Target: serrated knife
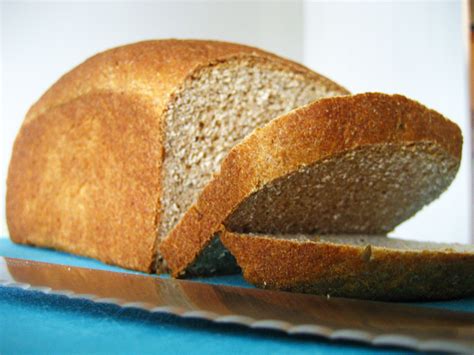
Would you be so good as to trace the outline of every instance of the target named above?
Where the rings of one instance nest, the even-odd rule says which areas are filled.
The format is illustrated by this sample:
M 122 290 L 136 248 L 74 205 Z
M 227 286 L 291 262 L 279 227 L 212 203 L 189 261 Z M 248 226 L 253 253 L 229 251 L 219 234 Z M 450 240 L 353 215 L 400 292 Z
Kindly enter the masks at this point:
M 317 296 L 201 283 L 197 282 L 83 268 L 10 258 L 0 257 L 0 285 L 89 300 L 99 303 L 110 303 L 125 307 L 135 307 L 153 312 L 170 313 L 181 317 L 203 319 L 219 323 L 233 323 L 255 328 L 273 329 L 293 334 L 303 334 L 335 339 L 358 341 L 376 345 L 399 346 L 423 351 L 474 352 L 474 313 L 458 312 L 399 304 Z

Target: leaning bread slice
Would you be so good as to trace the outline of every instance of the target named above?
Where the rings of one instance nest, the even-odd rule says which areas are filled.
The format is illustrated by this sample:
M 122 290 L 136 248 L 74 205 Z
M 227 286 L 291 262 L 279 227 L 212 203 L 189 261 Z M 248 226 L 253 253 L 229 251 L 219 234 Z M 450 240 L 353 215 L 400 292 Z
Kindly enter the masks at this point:
M 410 241 L 381 236 L 265 235 L 241 234 L 224 232 L 221 237 L 222 242 L 236 258 L 243 271 L 246 280 L 260 287 L 274 289 L 333 296 L 380 300 L 435 300 L 455 298 L 474 295 L 474 245 L 444 244 Z
M 451 184 L 460 164 L 462 137 L 458 127 L 438 113 L 402 96 L 369 93 L 350 96 L 321 99 L 278 118 L 257 130 L 232 149 L 221 165 L 221 170 L 204 189 L 196 202 L 162 243 L 160 249 L 174 275 L 179 276 L 186 272 L 199 274 L 230 271 L 236 268 L 232 258 L 219 241 L 219 231 L 225 228 L 231 231 L 276 234 L 314 233 L 329 234 L 385 234 L 439 196 Z

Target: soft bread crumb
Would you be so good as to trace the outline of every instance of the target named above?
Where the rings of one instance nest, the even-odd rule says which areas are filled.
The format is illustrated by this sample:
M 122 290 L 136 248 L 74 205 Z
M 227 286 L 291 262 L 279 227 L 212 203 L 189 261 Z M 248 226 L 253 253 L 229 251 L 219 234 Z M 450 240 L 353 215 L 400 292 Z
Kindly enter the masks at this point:
M 218 169 L 227 152 L 237 143 L 256 128 L 263 125 L 272 119 L 295 108 L 306 104 L 318 98 L 337 95 L 338 93 L 328 89 L 320 83 L 308 80 L 304 75 L 279 68 L 269 63 L 260 63 L 254 59 L 236 59 L 203 69 L 187 82 L 167 110 L 165 121 L 166 129 L 164 172 L 164 185 L 162 203 L 162 219 L 159 235 L 165 237 L 195 200 L 204 186 Z
M 382 144 L 363 147 L 318 162 L 310 166 L 305 166 L 264 186 L 244 200 L 226 220 L 225 225 L 230 231 L 264 233 L 293 233 L 352 234 L 362 233 L 373 234 L 385 234 L 435 199 L 449 186 L 457 171 L 458 161 L 436 144 L 420 142 L 411 144 Z

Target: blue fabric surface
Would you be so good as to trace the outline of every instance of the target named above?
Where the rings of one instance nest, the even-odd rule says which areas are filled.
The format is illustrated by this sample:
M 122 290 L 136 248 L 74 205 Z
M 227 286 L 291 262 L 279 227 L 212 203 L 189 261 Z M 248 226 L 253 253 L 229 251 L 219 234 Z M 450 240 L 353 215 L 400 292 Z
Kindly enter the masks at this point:
M 219 325 L 205 321 L 182 319 L 174 316 L 155 314 L 136 309 L 122 309 L 118 306 L 97 304 L 84 300 L 72 300 L 64 296 L 45 295 L 40 293 L 4 287 L 0 287 L 0 354 L 66 354 L 70 353 L 79 354 L 111 353 L 115 354 L 146 353 L 189 353 L 264 354 L 334 353 L 355 354 L 380 353 L 382 349 L 389 353 L 408 353 L 394 348 L 375 348 L 348 342 L 335 342 L 313 337 L 289 336 L 279 332 L 256 330 L 251 330 L 245 327 L 228 325 Z M 0 239 L 0 255 L 56 263 L 115 271 L 130 272 L 116 267 L 108 266 L 94 260 L 78 257 L 55 251 L 16 245 L 5 239 Z M 445 302 L 424 303 L 423 306 L 437 307 L 474 312 L 474 299 Z M 240 276 L 200 279 L 204 282 L 250 287 Z

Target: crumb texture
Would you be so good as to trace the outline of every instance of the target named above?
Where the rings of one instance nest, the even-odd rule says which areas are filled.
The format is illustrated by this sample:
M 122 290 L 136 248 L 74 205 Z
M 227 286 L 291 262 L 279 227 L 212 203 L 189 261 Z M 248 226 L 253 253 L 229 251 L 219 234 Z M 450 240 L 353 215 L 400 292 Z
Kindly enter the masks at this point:
M 305 233 L 340 234 L 349 233 L 385 234 L 439 196 L 449 185 L 457 172 L 458 161 L 436 144 L 422 143 L 411 144 L 383 144 L 361 147 L 301 168 L 295 172 L 277 179 L 268 184 L 245 199 L 227 219 L 225 225 L 229 230 L 243 232 L 268 233 Z
M 336 91 L 314 80 L 309 80 L 305 75 L 277 66 L 273 63 L 252 58 L 231 60 L 201 69 L 188 80 L 168 107 L 165 118 L 166 126 L 165 157 L 163 173 L 164 185 L 162 204 L 163 215 L 159 236 L 166 236 L 197 198 L 205 185 L 218 170 L 223 159 L 231 148 L 256 128 L 262 126 L 272 119 L 293 109 L 319 98 L 341 94 L 343 90 Z

